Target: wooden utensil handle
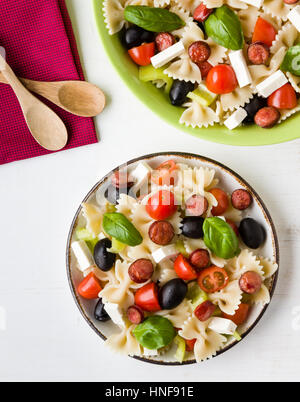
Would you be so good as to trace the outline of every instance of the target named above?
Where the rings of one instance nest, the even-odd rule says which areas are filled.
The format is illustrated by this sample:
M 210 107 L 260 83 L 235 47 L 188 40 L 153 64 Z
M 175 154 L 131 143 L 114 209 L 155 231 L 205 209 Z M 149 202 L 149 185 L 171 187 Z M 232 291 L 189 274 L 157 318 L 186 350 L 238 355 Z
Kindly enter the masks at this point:
M 21 106 L 24 112 L 28 111 L 27 110 L 27 105 L 33 100 L 32 97 L 31 93 L 24 87 L 15 74 L 11 68 L 6 62 L 4 58 L 0 55 L 0 70 L 7 82 L 12 88 L 18 98 L 22 98 L 23 102 L 22 100 Z

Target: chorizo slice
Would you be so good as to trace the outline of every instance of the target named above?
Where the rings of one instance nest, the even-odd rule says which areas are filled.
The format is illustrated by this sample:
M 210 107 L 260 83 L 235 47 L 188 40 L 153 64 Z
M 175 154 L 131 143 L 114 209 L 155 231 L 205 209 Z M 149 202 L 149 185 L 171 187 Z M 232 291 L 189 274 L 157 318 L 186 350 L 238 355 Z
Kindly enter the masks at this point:
M 193 195 L 187 200 L 186 205 L 186 209 L 187 215 L 194 216 L 200 216 L 204 215 L 207 211 L 209 206 L 208 201 L 206 198 L 200 195 Z
M 137 325 L 144 321 L 144 314 L 142 310 L 139 307 L 135 305 L 132 306 L 127 309 L 127 316 L 130 322 Z
M 189 48 L 188 51 L 191 61 L 197 64 L 204 62 L 208 60 L 211 54 L 211 49 L 209 45 L 206 42 L 202 41 L 196 41 L 198 42 L 194 42 Z
M 251 44 L 248 49 L 248 56 L 249 60 L 252 64 L 257 65 L 266 64 L 270 56 L 270 49 L 265 43 L 258 41 Z
M 156 243 L 154 244 L 165 246 L 163 245 L 168 245 L 172 240 L 175 235 L 175 232 L 173 227 L 171 223 L 167 221 L 156 221 L 150 226 L 149 231 L 149 236 L 152 242 Z
M 254 119 L 256 124 L 261 127 L 264 128 L 271 128 L 275 125 L 277 124 L 280 119 L 281 116 L 279 110 L 273 107 L 269 106 L 261 109 L 257 112 Z
M 231 198 L 233 207 L 236 209 L 241 210 L 245 210 L 248 208 L 249 208 L 253 201 L 253 197 L 252 196 L 247 190 L 243 189 L 238 189 L 233 192 Z
M 158 52 L 162 52 L 163 51 L 175 44 L 175 37 L 171 34 L 167 32 L 160 32 L 156 37 L 155 41 Z
M 242 291 L 248 294 L 253 294 L 257 292 L 261 289 L 262 283 L 262 277 L 256 272 L 252 271 L 248 271 L 241 276 L 239 283 L 239 285 Z
M 208 251 L 204 249 L 197 249 L 191 254 L 190 258 L 190 262 L 195 268 L 199 269 L 203 269 L 208 267 L 211 263 L 210 259 L 210 255 Z
M 144 283 L 149 280 L 152 276 L 154 272 L 154 269 L 152 261 L 148 259 L 140 259 L 133 262 L 129 268 L 128 273 L 131 280 L 136 283 Z

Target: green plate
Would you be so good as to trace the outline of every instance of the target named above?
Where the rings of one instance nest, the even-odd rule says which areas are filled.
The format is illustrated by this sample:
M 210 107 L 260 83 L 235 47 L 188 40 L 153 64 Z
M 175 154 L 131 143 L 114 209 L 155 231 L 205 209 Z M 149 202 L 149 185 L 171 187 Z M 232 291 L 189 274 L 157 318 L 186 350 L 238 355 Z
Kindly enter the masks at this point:
M 253 126 L 243 127 L 231 131 L 222 126 L 217 125 L 207 128 L 197 128 L 187 127 L 178 123 L 184 109 L 172 106 L 163 91 L 158 89 L 150 83 L 144 83 L 139 80 L 138 75 L 138 68 L 131 60 L 127 54 L 126 50 L 122 45 L 118 35 L 110 36 L 106 27 L 102 10 L 104 0 L 93 0 L 94 4 L 94 11 L 99 32 L 105 49 L 113 65 L 121 77 L 127 85 L 143 103 L 145 103 L 151 110 L 173 126 L 192 135 L 206 140 L 223 144 L 241 146 L 252 146 L 267 145 L 281 143 L 300 138 L 300 118 L 299 114 L 288 118 L 285 122 L 270 129 L 262 129 L 254 125 Z

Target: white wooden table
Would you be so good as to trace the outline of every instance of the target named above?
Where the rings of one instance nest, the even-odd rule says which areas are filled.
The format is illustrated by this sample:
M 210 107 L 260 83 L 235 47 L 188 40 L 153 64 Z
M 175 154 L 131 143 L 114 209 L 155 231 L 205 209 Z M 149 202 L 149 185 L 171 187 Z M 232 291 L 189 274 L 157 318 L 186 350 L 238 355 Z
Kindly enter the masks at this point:
M 7 165 L 0 167 L 1 211 L 0 243 L 1 247 L 0 278 L 0 380 L 111 381 L 252 381 L 280 381 L 300 379 L 300 196 L 300 141 L 274 146 L 251 148 L 239 148 L 214 144 L 194 138 L 167 125 L 136 99 L 122 82 L 106 57 L 96 31 L 91 2 L 84 0 L 67 0 L 77 34 L 88 79 L 103 88 L 107 95 L 108 103 L 106 110 L 96 121 L 101 137 L 99 144 L 40 158 Z M 84 321 L 74 303 L 68 286 L 65 268 L 65 247 L 68 230 L 76 209 L 88 190 L 107 172 L 121 163 L 137 156 L 159 151 L 183 151 L 197 153 L 216 159 L 240 173 L 259 193 L 268 206 L 275 222 L 280 239 L 281 257 L 280 276 L 274 299 L 266 314 L 254 331 L 238 346 L 217 358 L 203 364 L 183 367 L 167 367 L 153 366 L 125 357 L 114 356 Z

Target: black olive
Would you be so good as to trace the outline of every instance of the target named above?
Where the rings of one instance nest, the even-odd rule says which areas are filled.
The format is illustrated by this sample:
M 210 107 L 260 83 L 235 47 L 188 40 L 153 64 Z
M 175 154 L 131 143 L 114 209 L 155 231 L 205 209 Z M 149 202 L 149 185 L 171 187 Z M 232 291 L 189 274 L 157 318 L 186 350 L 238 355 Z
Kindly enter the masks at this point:
M 175 308 L 180 305 L 186 296 L 188 290 L 188 286 L 183 280 L 178 278 L 179 279 L 174 279 L 166 283 L 160 290 L 159 295 L 159 299 L 160 305 L 163 310 L 170 310 Z
M 131 188 L 130 187 L 124 188 L 117 188 L 113 185 L 110 185 L 105 192 L 105 197 L 111 204 L 116 205 L 117 205 L 119 199 L 121 194 L 129 194 L 134 197 L 130 192 Z
M 98 321 L 102 322 L 106 322 L 110 320 L 111 319 L 110 317 L 105 310 L 105 307 L 102 301 L 102 299 L 100 299 L 97 303 L 95 307 L 94 314 L 94 318 Z
M 125 46 L 129 49 L 142 45 L 144 43 L 150 43 L 154 41 L 155 39 L 155 35 L 153 32 L 147 31 L 139 27 L 135 26 L 133 26 L 126 30 L 124 34 L 123 41 Z
M 155 41 L 155 33 L 153 32 L 148 31 L 143 29 L 141 35 L 141 40 L 142 40 L 141 44 L 144 43 L 150 43 Z
M 195 87 L 196 86 L 192 83 L 190 82 L 175 80 L 170 91 L 170 98 L 172 105 L 177 106 L 181 106 L 186 102 L 188 93 L 193 91 Z
M 249 103 L 244 106 L 244 108 L 248 115 L 247 116 L 244 120 L 243 123 L 245 125 L 254 124 L 254 118 L 257 112 L 264 107 L 267 106 L 267 99 L 261 97 L 257 95 L 255 95 L 250 101 Z
M 107 249 L 108 249 L 112 247 L 112 242 L 108 239 L 107 238 L 100 240 L 96 245 L 94 251 L 94 259 L 96 264 L 99 269 L 105 272 L 110 270 L 114 265 L 116 258 L 116 254 L 108 252 Z
M 265 230 L 262 225 L 255 220 L 251 218 L 246 218 L 241 221 L 239 229 L 239 232 L 243 241 L 246 245 L 247 246 L 252 249 L 256 249 L 258 248 L 265 242 L 266 238 L 266 234 Z
M 182 220 L 182 234 L 188 238 L 197 239 L 203 238 L 204 234 L 203 229 L 204 219 L 201 217 L 187 217 Z

